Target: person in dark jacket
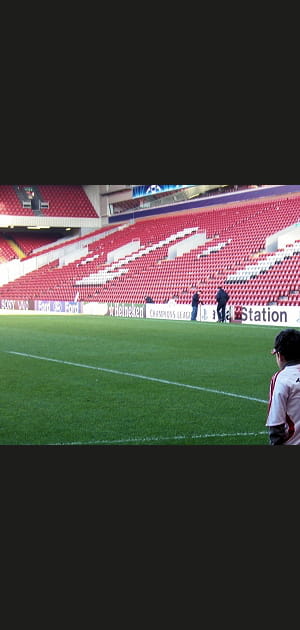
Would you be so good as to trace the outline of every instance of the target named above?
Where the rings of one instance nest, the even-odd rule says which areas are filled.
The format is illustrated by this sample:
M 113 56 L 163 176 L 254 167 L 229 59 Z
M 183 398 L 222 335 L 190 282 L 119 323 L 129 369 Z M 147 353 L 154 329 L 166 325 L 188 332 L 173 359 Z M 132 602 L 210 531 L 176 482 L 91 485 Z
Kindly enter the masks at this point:
M 200 302 L 200 295 L 199 291 L 197 291 L 193 294 L 192 301 L 192 306 L 191 321 L 196 321 L 198 311 L 198 307 Z
M 217 304 L 217 310 L 218 322 L 220 323 L 224 323 L 225 321 L 225 314 L 227 302 L 228 302 L 230 297 L 228 293 L 221 287 L 218 287 L 218 289 L 217 293 L 215 297 Z

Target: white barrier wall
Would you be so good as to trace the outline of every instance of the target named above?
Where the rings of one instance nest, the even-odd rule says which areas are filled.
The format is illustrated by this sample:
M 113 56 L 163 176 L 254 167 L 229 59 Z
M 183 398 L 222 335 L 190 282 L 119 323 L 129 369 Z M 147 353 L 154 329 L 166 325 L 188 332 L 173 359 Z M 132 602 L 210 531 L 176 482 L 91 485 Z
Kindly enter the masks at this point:
M 290 306 L 258 306 L 253 305 L 249 306 L 242 306 L 240 324 L 268 325 L 272 326 L 293 327 L 300 327 L 300 307 Z M 152 319 L 162 319 L 182 321 L 190 320 L 191 316 L 191 306 L 177 304 L 173 305 L 163 304 L 146 304 L 146 317 Z M 200 305 L 198 311 L 197 322 L 217 322 L 216 306 L 212 305 Z M 234 308 L 231 305 L 229 313 L 233 322 Z M 231 320 L 227 320 L 227 324 Z
M 168 253 L 168 259 L 173 260 L 187 252 L 192 251 L 190 250 L 195 249 L 206 242 L 206 232 L 202 232 L 204 233 L 198 233 L 175 244 L 169 248 Z
M 140 241 L 141 240 L 137 239 L 131 241 L 120 247 L 114 250 L 113 250 L 107 254 L 107 263 L 109 264 L 119 260 L 119 259 L 123 258 L 132 253 L 137 252 L 140 248 Z
M 45 312 L 52 314 L 62 313 L 67 314 L 86 314 L 102 316 L 133 318 L 143 318 L 175 321 L 190 322 L 192 326 L 197 326 L 197 323 L 206 322 L 217 323 L 216 305 L 201 305 L 198 310 L 197 321 L 191 323 L 191 305 L 173 304 L 133 304 L 116 303 L 78 302 L 74 297 L 74 302 L 64 302 L 45 300 L 18 300 L 0 299 L 0 314 L 16 313 L 40 313 Z M 252 305 L 241 307 L 241 319 L 238 323 L 243 325 L 248 324 L 287 327 L 300 327 L 300 306 L 258 306 Z M 233 320 L 234 307 L 232 306 L 225 311 L 227 316 L 226 325 L 238 320 Z

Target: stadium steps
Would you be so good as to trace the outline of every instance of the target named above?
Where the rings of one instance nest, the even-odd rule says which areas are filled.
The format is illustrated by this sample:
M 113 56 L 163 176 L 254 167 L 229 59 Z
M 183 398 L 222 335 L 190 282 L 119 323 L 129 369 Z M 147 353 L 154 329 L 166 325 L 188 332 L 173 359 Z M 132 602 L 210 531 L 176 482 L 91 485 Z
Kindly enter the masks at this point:
M 21 259 L 25 257 L 26 255 L 22 250 L 14 241 L 10 239 L 6 239 L 6 241 L 7 243 L 16 254 L 19 259 Z

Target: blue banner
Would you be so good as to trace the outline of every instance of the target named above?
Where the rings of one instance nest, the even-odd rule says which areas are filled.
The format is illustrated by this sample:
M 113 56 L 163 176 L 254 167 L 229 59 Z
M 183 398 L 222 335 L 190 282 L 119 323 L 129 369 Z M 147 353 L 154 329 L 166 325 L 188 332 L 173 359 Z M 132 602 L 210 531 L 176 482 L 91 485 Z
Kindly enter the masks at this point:
M 80 302 L 57 301 L 47 300 L 35 300 L 35 310 L 41 312 L 55 313 L 78 314 L 82 311 Z
M 189 187 L 195 185 L 142 185 L 133 187 L 133 198 L 146 196 L 174 190 Z

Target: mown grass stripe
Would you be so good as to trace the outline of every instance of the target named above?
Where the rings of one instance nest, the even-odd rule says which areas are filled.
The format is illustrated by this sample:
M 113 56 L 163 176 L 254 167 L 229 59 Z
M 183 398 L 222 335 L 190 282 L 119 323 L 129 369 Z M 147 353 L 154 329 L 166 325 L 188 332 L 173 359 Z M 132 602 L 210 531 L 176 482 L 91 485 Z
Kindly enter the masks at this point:
M 44 361 L 57 363 L 77 367 L 105 372 L 128 377 L 146 380 L 154 382 L 196 390 L 226 396 L 267 404 L 268 401 L 254 397 L 247 396 L 230 392 L 193 385 L 147 376 L 139 374 L 96 366 L 94 366 L 78 363 L 56 359 L 24 353 L 13 351 L 7 351 L 5 353 Z

